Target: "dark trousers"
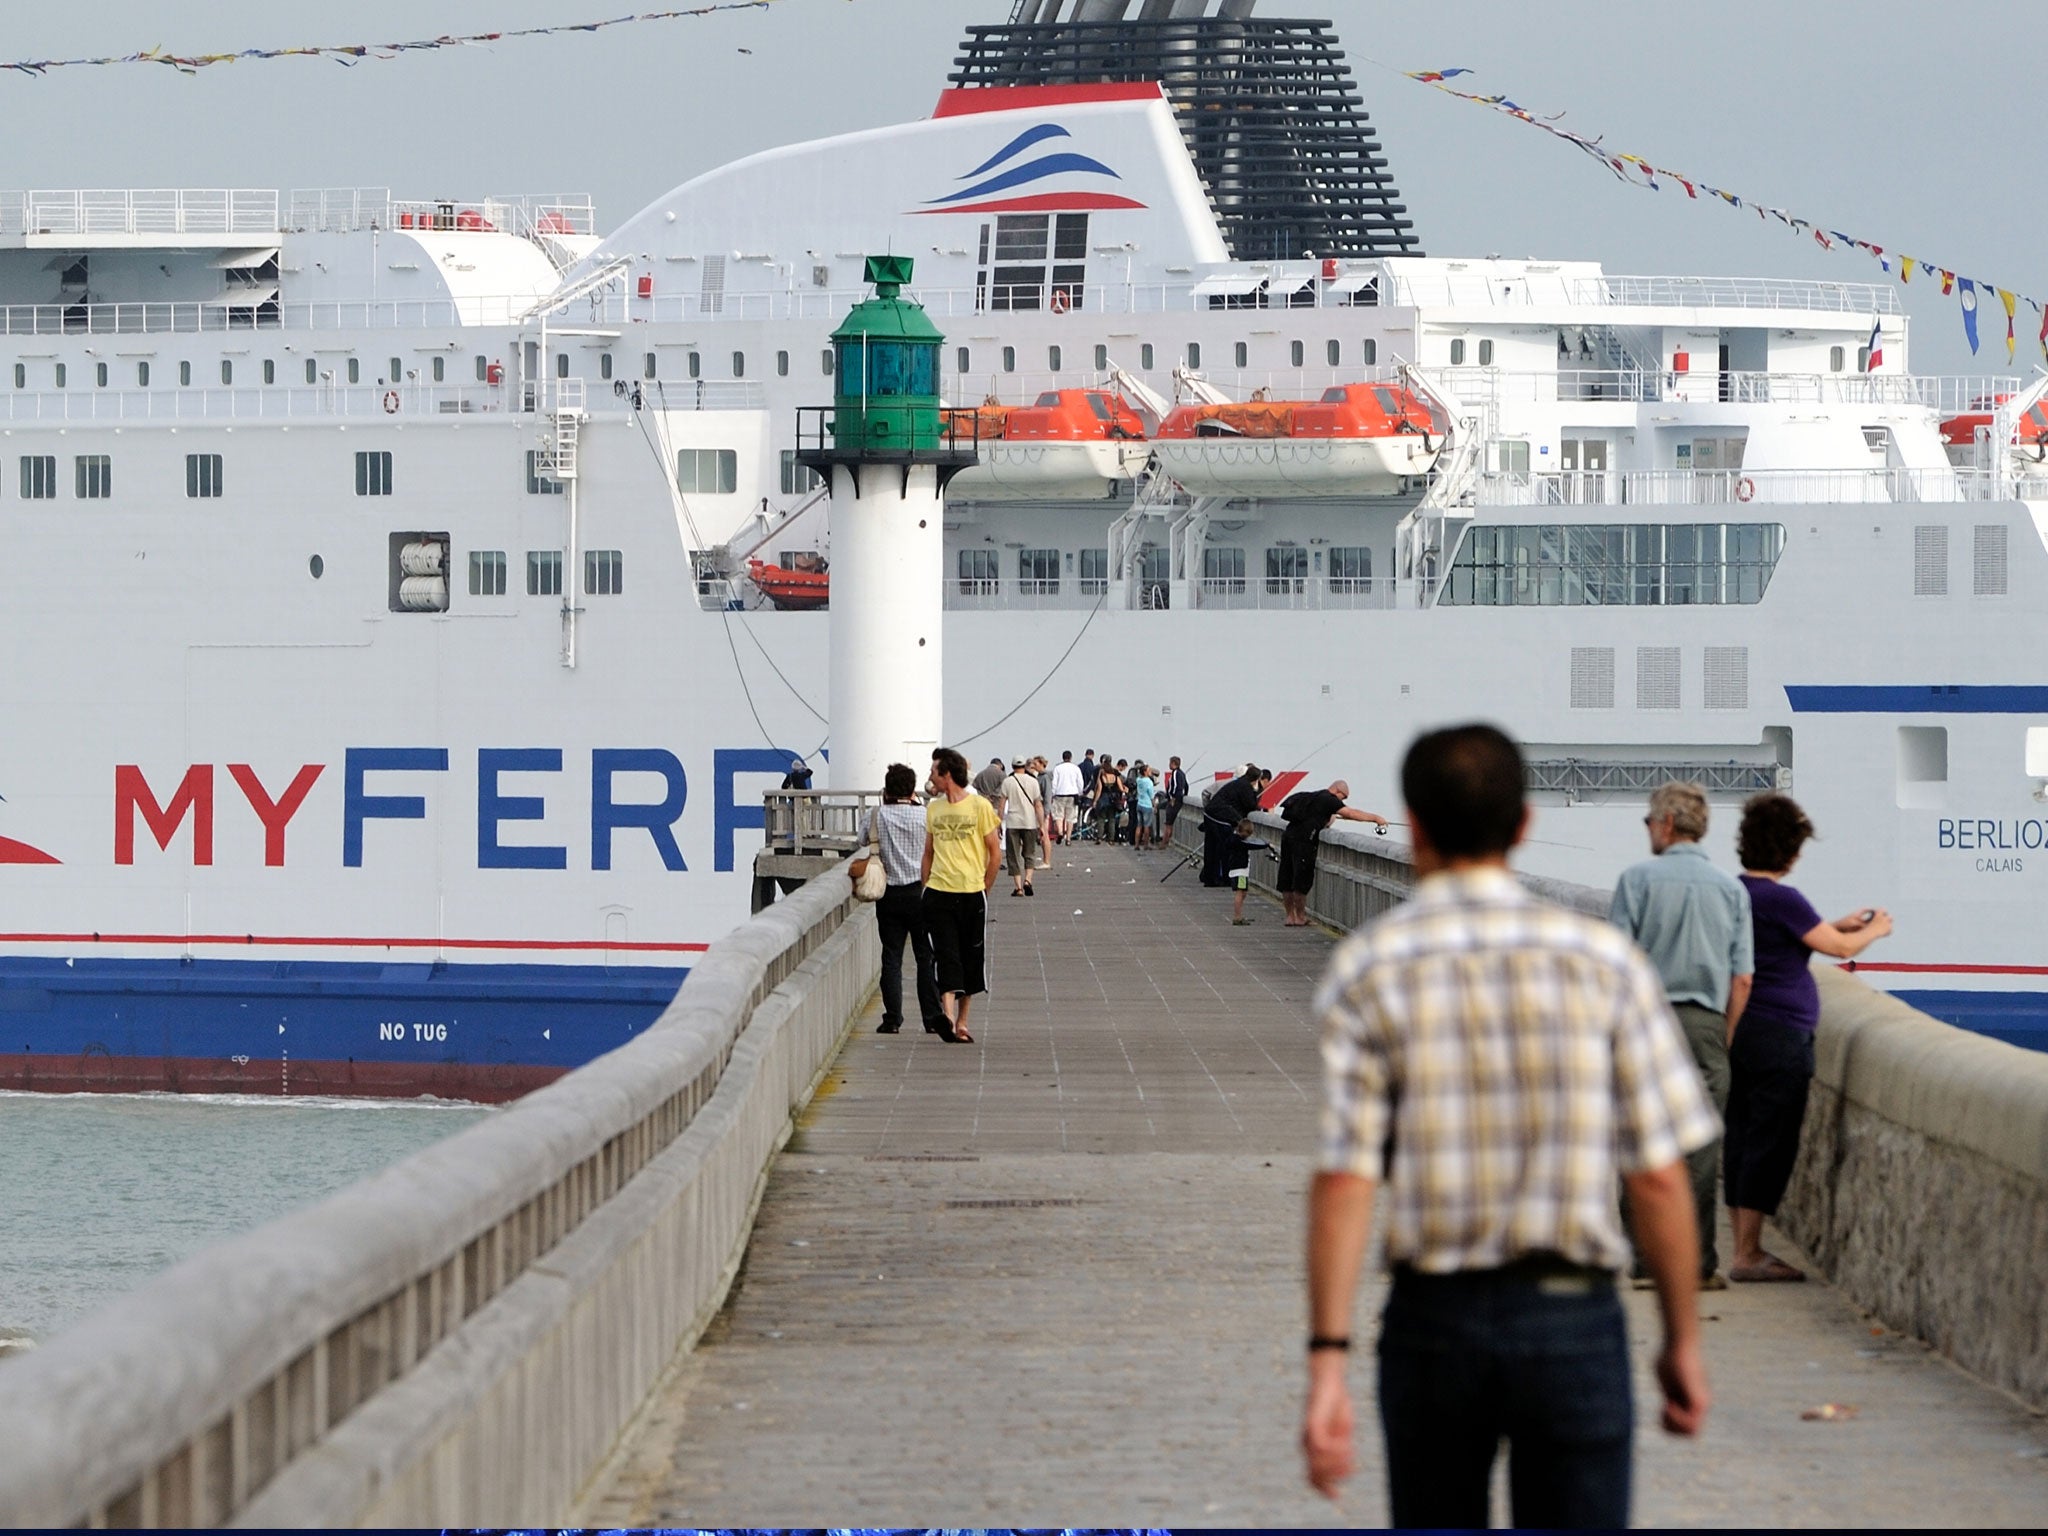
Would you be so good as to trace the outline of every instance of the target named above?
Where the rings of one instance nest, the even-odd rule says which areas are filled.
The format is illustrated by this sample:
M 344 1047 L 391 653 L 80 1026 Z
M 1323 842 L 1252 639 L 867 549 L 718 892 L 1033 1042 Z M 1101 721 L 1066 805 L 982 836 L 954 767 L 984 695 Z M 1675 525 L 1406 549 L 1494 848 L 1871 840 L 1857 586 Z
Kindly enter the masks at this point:
M 1489 1523 L 1489 1482 L 1500 1439 L 1508 1439 L 1512 1519 L 1515 1526 L 1623 1528 L 1629 1519 L 1633 1413 L 1629 1358 L 1623 1313 L 1610 1276 L 1538 1273 L 1520 1264 L 1503 1270 L 1436 1276 L 1397 1269 L 1379 1342 L 1379 1399 L 1385 1439 L 1392 1526 L 1485 1528 Z
M 1234 824 L 1205 816 L 1203 827 L 1204 849 L 1200 880 L 1203 885 L 1213 886 L 1226 884 L 1226 863 L 1230 844 L 1234 836 Z
M 885 1025 L 900 1026 L 903 1021 L 902 955 L 906 939 L 910 942 L 916 974 L 916 994 L 923 1023 L 942 1029 L 947 1027 L 938 992 L 932 947 L 921 913 L 922 885 L 913 883 L 889 886 L 876 908 L 883 957 L 880 981 Z
M 983 892 L 959 893 L 941 891 L 926 887 L 921 902 L 921 919 L 930 937 L 939 993 L 979 994 L 985 991 L 985 936 L 986 904 Z
M 1745 1017 L 1740 1021 L 1729 1054 L 1731 1079 L 1725 1119 L 1724 1166 L 1727 1205 L 1774 1215 L 1788 1185 L 1796 1160 L 1814 1065 L 1814 1034 L 1771 1020 Z
M 1689 1001 L 1672 1004 L 1715 1110 L 1725 1121 L 1728 1111 L 1731 1075 L 1725 1015 Z M 1717 1189 L 1721 1166 L 1721 1141 L 1717 1139 L 1687 1155 L 1686 1164 L 1694 1200 L 1702 1279 L 1719 1268 L 1717 1241 Z M 1621 1207 L 1624 1223 L 1633 1240 L 1633 1229 L 1624 1188 Z M 1649 1273 L 1638 1258 L 1635 1273 L 1642 1275 Z

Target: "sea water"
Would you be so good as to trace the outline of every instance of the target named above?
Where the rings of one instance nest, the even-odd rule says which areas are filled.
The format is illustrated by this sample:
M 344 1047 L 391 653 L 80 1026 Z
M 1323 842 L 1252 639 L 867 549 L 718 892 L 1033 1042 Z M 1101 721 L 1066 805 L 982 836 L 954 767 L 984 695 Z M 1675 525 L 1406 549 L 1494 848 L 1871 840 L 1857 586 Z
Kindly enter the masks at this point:
M 380 1101 L 328 1098 L 0 1093 L 0 1336 L 12 1329 L 42 1341 L 195 1251 L 320 1198 L 494 1112 L 486 1107 L 432 1100 Z

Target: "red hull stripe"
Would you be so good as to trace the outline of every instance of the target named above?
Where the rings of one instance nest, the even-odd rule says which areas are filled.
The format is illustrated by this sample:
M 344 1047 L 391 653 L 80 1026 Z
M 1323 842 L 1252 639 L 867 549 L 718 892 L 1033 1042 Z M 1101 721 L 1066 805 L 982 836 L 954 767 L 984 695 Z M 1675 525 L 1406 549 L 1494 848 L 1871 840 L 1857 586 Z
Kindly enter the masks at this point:
M 85 1055 L 69 1057 L 0 1053 L 0 1090 L 58 1093 L 133 1093 L 148 1092 L 411 1099 L 420 1095 L 480 1103 L 507 1102 L 565 1076 L 567 1067 L 501 1063 L 332 1061 L 319 1059 L 240 1062 L 202 1057 Z
M 39 865 L 58 865 L 61 861 L 42 850 L 10 838 L 0 837 L 0 864 Z
M 466 938 L 298 936 L 226 934 L 28 933 L 0 933 L 0 943 L 66 944 L 101 943 L 140 945 L 209 945 L 251 947 L 310 947 L 541 951 L 616 951 L 657 953 L 699 953 L 708 950 L 707 943 L 591 940 L 522 940 Z
M 1074 192 L 1070 193 L 1050 193 L 942 207 L 910 210 L 918 216 L 953 214 L 1022 211 L 1063 211 L 1128 209 L 1143 210 L 1149 205 L 1113 194 Z
M 1873 972 L 1907 974 L 1934 974 L 2024 976 L 2048 976 L 2048 966 L 1984 964 L 1882 962 L 1868 962 L 1854 961 L 1842 968 L 1857 972 Z
M 1103 102 L 1162 99 L 1163 91 L 1157 82 L 962 88 L 950 89 L 942 93 L 933 117 L 946 118 L 985 113 Z

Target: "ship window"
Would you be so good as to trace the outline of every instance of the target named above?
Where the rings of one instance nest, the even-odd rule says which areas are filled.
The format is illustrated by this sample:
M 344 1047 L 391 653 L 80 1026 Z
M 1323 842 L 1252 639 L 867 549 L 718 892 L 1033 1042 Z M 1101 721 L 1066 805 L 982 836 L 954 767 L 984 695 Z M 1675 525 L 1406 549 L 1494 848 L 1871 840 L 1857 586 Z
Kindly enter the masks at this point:
M 222 385 L 231 385 L 233 381 L 233 365 L 231 360 L 223 359 L 220 365 L 220 377 Z
M 1858 346 L 1857 357 L 1857 372 L 1867 374 L 1870 370 L 1870 348 L 1866 345 Z
M 387 451 L 362 451 L 354 454 L 356 495 L 361 496 L 384 496 L 392 494 L 392 454 Z
M 598 549 L 585 551 L 584 591 L 588 595 L 619 595 L 623 590 L 623 564 L 621 551 Z
M 504 596 L 507 588 L 507 561 L 504 551 L 472 550 L 469 555 L 469 594 L 475 596 Z
M 1830 371 L 1838 373 L 1844 371 L 1845 365 L 1845 349 L 1840 344 L 1830 347 L 1829 360 Z
M 569 377 L 570 371 L 569 364 L 570 360 L 567 353 L 558 353 L 555 360 L 555 376 L 560 379 Z M 394 382 L 398 376 L 395 365 L 392 374 Z
M 732 377 L 742 379 L 745 375 L 745 354 L 740 351 L 735 351 L 731 354 L 732 364 Z
M 956 372 L 964 375 L 970 371 L 970 349 L 963 346 L 956 349 Z
M 643 365 L 643 377 L 649 380 L 657 379 L 657 354 L 650 351 L 644 354 Z
M 1019 552 L 1019 592 L 1033 595 L 1057 595 L 1060 587 L 1061 555 L 1059 549 L 1026 549 Z
M 223 493 L 223 460 L 220 454 L 195 453 L 186 455 L 187 498 L 219 498 Z
M 1079 551 L 1079 592 L 1084 595 L 1101 595 L 1106 593 L 1108 584 L 1108 565 L 1106 548 L 1092 548 Z
M 602 380 L 610 380 L 613 376 L 614 359 L 611 353 L 607 351 L 599 355 L 599 373 Z M 434 361 L 434 378 L 438 382 L 442 376 L 440 367 L 441 359 L 437 357 Z
M 1188 342 L 1186 349 L 1187 366 L 1191 369 L 1199 369 L 1201 365 L 1201 348 L 1199 342 Z
M 798 462 L 796 452 L 792 450 L 782 450 L 780 457 L 780 479 L 782 494 L 787 495 L 798 495 L 807 494 L 816 488 L 820 482 L 820 478 L 814 470 Z
M 1526 478 L 1530 470 L 1530 443 L 1525 440 L 1502 440 L 1496 444 L 1498 469 L 1501 473 L 1518 475 Z
M 1148 371 L 1154 369 L 1154 349 L 1152 343 L 1142 343 L 1140 351 L 1141 369 Z
M 998 552 L 993 549 L 961 549 L 957 555 L 957 577 L 960 594 L 970 596 L 991 596 L 998 590 Z
M 1110 366 L 1107 345 L 1097 344 L 1094 349 L 1094 367 L 1097 372 L 1106 372 Z
M 1004 372 L 1016 372 L 1016 352 L 1014 346 L 1005 345 L 1002 350 L 1002 363 Z
M 700 353 L 692 349 L 686 356 L 686 373 L 689 378 L 694 379 L 701 377 L 702 366 Z
M 1784 528 L 1775 524 L 1639 524 L 1631 525 L 1580 525 L 1474 526 L 1466 531 L 1439 602 L 1478 606 L 1684 606 L 1757 603 L 1762 600 L 1784 545 Z
M 1245 571 L 1246 565 L 1244 549 L 1231 547 L 1208 547 L 1203 550 L 1202 591 L 1210 593 L 1243 594 L 1246 589 Z
M 1453 338 L 1450 343 L 1450 364 L 1455 365 L 1462 365 L 1466 359 L 1466 341 L 1462 338 Z
M 1241 341 L 1234 344 L 1234 363 L 1236 367 L 1241 368 L 1248 366 L 1248 343 Z
M 76 497 L 80 499 L 108 499 L 111 495 L 111 458 L 104 455 L 81 455 L 74 459 L 74 484 Z
M 537 469 L 538 451 L 530 449 L 525 452 L 525 473 L 527 494 L 561 495 L 564 488 L 561 481 L 539 474 Z
M 305 360 L 304 367 L 305 382 L 310 385 L 318 382 L 317 360 L 309 357 Z
M 778 350 L 776 354 L 776 372 L 779 377 L 787 377 L 790 370 L 790 356 L 787 350 Z
M 1365 366 L 1375 366 L 1377 361 L 1377 344 L 1375 338 L 1365 338 L 1362 343 L 1362 360 Z
M 187 386 L 191 384 L 192 375 L 191 362 L 182 360 L 179 364 L 179 382 L 181 386 Z
M 14 386 L 18 389 L 25 388 L 26 382 L 26 366 L 22 363 L 16 363 L 13 370 Z
M 1303 341 L 1297 339 L 1290 343 L 1290 365 L 1297 368 L 1304 366 L 1305 360 L 1305 345 Z
M 1339 366 L 1341 361 L 1341 342 L 1332 338 L 1326 342 L 1326 361 L 1329 366 L 1334 367 Z
M 1494 342 L 1490 339 L 1481 339 L 1478 348 L 1478 361 L 1481 366 L 1490 366 L 1494 359 Z
M 20 485 L 22 499 L 54 499 L 57 495 L 56 460 L 55 456 L 25 455 L 20 458 Z
M 1362 593 L 1370 590 L 1372 575 L 1372 550 L 1368 547 L 1333 547 L 1328 552 L 1329 589 L 1335 593 Z
M 109 383 L 109 365 L 103 361 L 95 365 L 96 386 L 103 388 Z
M 488 382 L 488 359 L 482 355 L 476 355 L 474 359 L 474 370 L 476 382 Z
M 1298 594 L 1303 591 L 1308 570 L 1308 550 L 1300 547 L 1270 547 L 1265 552 L 1265 575 L 1264 588 L 1266 593 L 1275 595 Z
M 67 384 L 67 364 L 59 362 L 54 365 L 54 379 L 55 387 L 59 389 L 65 388 Z
M 1062 348 L 1057 345 L 1050 345 L 1048 349 L 1048 364 L 1050 371 L 1057 373 L 1062 370 Z
M 150 364 L 147 360 L 138 362 L 137 367 L 137 382 L 139 387 L 147 387 L 150 382 Z
M 346 371 L 347 382 L 352 385 L 360 383 L 361 372 L 359 359 L 353 356 L 347 359 Z
M 264 358 L 261 366 L 262 382 L 266 385 L 274 385 L 276 381 L 276 364 L 274 359 Z M 436 372 L 435 377 L 439 379 L 442 360 L 438 356 L 435 360 Z
M 734 494 L 737 489 L 737 452 L 729 449 L 685 449 L 679 451 L 677 457 L 678 490 L 685 493 L 706 494 Z
M 562 591 L 562 553 L 558 550 L 527 551 L 526 570 L 526 589 L 529 596 L 557 596 Z

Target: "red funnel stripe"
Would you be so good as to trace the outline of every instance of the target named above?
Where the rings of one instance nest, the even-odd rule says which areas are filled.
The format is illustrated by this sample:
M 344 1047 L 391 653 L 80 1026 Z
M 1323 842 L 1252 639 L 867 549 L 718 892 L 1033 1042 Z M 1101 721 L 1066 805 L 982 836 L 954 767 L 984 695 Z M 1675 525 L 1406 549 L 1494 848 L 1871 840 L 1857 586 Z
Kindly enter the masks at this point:
M 1083 192 L 1045 193 L 1014 198 L 990 200 L 975 203 L 909 210 L 920 216 L 973 213 L 1031 211 L 1064 211 L 1130 209 L 1144 210 L 1148 205 L 1116 194 Z
M 0 836 L 0 864 L 45 865 L 57 865 L 62 862 L 53 856 L 30 845 Z

